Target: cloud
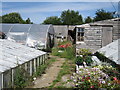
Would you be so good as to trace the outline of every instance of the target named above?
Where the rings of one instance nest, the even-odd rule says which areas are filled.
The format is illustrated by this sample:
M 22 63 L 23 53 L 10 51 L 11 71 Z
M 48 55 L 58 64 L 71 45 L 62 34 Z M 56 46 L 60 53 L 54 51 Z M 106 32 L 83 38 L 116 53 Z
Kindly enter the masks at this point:
M 46 2 L 46 3 L 41 2 L 37 3 L 39 2 L 34 3 L 36 2 L 32 3 L 28 2 L 16 3 L 3 2 L 3 7 L 2 5 L 3 11 L 2 15 L 3 14 L 14 12 L 18 12 L 22 15 L 23 19 L 27 19 L 28 17 L 31 18 L 32 21 L 36 23 L 40 23 L 44 20 L 45 20 L 46 17 L 53 16 L 59 16 L 61 12 L 68 9 L 78 11 L 83 15 L 86 17 L 86 16 L 93 15 L 93 12 L 94 14 L 96 10 L 99 9 L 104 8 L 102 9 L 111 8 L 111 6 L 113 10 L 113 8 L 110 2 L 105 3 L 104 1 L 104 3 L 94 2 L 95 3 L 89 2 L 63 2 L 65 3 L 59 2 L 50 2 L 52 3 Z M 114 4 L 117 8 L 117 3 L 115 3 Z
M 47 4 L 46 6 L 42 6 L 38 5 L 37 6 L 35 5 L 34 4 L 32 8 L 32 6 L 30 7 L 22 6 L 21 4 L 21 7 L 12 8 L 4 9 L 3 8 L 3 13 L 8 12 L 6 13 L 11 12 L 15 12 L 30 13 L 35 13 L 40 12 L 38 13 L 43 12 L 61 12 L 61 11 L 69 9 L 74 10 L 82 11 L 91 10 L 103 8 L 106 8 L 111 7 L 111 4 L 109 3 L 108 2 L 106 6 L 106 3 L 102 3 L 102 5 L 99 4 L 101 3 L 53 3 L 51 4 Z M 28 4 L 29 6 L 29 3 Z
M 75 1 L 71 0 L 33 0 L 35 1 L 31 0 L 24 0 L 25 3 L 26 2 L 110 2 L 110 0 L 91 0 L 92 1 L 88 0 L 83 0 L 85 1 L 81 0 L 73 0 Z M 19 0 L 2 0 L 2 2 L 24 2 L 20 0 Z M 119 0 L 111 0 L 113 2 L 119 2 Z

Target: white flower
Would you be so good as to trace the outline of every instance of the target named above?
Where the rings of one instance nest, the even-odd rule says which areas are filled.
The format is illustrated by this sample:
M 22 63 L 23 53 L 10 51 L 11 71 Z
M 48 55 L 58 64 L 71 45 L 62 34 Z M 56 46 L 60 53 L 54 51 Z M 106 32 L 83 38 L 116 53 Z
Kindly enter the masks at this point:
M 33 79 L 35 82 L 36 78 L 36 77 L 34 77 Z
M 107 82 L 103 81 L 101 82 L 104 84 Z
M 108 87 L 109 86 L 112 84 L 108 83 Z
M 72 81 L 77 82 L 77 80 L 75 79 Z

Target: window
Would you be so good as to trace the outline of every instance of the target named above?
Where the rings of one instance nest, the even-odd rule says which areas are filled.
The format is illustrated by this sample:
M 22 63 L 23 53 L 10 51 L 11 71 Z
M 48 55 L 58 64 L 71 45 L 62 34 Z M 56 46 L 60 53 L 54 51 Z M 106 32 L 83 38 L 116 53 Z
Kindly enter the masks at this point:
M 84 41 L 84 28 L 78 28 L 77 31 L 78 31 L 77 34 L 77 41 Z
M 78 28 L 78 32 L 84 32 L 84 28 Z

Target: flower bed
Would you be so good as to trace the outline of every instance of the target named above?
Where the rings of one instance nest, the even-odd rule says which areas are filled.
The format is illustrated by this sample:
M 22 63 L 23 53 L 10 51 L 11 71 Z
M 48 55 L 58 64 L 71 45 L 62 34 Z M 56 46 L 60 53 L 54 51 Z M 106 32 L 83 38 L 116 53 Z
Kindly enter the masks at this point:
M 71 77 L 72 83 L 73 81 L 76 86 L 76 88 L 110 88 L 108 89 L 115 88 L 120 88 L 120 79 L 119 81 L 120 75 L 117 69 L 110 65 L 111 64 L 106 63 L 96 66 L 94 66 L 94 63 L 92 66 L 93 60 L 92 62 L 91 56 L 93 55 L 89 49 L 80 49 L 77 53 L 76 61 L 75 61 L 78 66 L 82 65 L 84 66 L 83 63 L 84 62 L 86 62 L 87 66 L 91 66 L 90 67 L 80 67 L 77 71 L 77 73 L 74 73 Z M 106 61 L 106 58 L 99 55 L 100 57 L 100 59 L 101 57 L 103 61 Z
M 100 68 L 94 67 L 92 68 L 81 68 L 78 73 L 75 74 L 75 72 L 72 77 L 71 75 L 71 81 L 72 79 L 75 84 L 77 88 L 120 88 L 120 81 L 115 77 L 111 77 L 106 74 L 99 69 Z

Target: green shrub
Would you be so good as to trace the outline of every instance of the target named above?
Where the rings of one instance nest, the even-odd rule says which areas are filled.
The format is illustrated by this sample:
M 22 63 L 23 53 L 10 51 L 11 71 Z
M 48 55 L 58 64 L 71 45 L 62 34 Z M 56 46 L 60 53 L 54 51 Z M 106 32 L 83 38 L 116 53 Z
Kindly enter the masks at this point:
M 90 49 L 80 48 L 78 52 L 78 55 L 88 56 L 93 54 L 92 53 L 90 50 Z
M 53 47 L 55 48 L 52 48 L 52 55 L 56 56 L 60 56 L 60 53 L 58 51 L 60 50 L 56 47 Z
M 21 67 L 18 67 L 15 72 L 14 79 L 14 88 L 24 88 L 26 85 L 27 87 L 27 85 L 29 82 L 31 78 L 30 77 L 26 71 L 24 71 L 26 70 Z
M 90 57 L 92 56 L 86 56 L 84 60 L 89 67 L 93 62 L 92 58 Z
M 75 62 L 75 63 L 80 65 L 83 64 L 84 60 L 83 61 L 83 57 L 80 56 L 76 57 Z
M 57 61 L 55 59 L 51 59 L 49 60 L 45 63 L 46 64 L 41 65 L 38 67 L 36 73 L 32 76 L 35 77 L 40 76 L 43 72 L 44 74 L 45 69 L 50 65 L 53 64 L 51 63 Z

